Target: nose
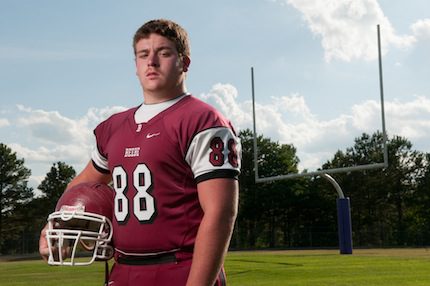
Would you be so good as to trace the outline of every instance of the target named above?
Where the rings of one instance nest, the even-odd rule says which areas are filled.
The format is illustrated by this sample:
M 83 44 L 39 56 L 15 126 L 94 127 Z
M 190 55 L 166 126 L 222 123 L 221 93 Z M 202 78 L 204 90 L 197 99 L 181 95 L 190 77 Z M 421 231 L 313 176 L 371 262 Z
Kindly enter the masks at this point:
M 156 55 L 157 54 L 152 54 L 154 55 L 149 55 L 148 58 L 148 67 L 158 67 L 159 65 L 158 59 Z

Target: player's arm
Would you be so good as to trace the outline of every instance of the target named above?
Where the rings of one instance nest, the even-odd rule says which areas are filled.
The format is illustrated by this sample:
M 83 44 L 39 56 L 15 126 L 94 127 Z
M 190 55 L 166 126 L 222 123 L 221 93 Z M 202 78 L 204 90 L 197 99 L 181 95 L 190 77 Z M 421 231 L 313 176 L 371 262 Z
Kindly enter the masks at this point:
M 102 173 L 95 168 L 91 160 L 86 166 L 83 171 L 78 174 L 68 185 L 67 188 L 72 187 L 80 183 L 89 182 L 98 182 L 108 184 L 111 180 L 111 175 L 106 173 Z M 46 231 L 48 227 L 48 223 L 42 230 L 40 235 L 39 244 L 39 253 L 46 262 L 48 260 L 49 252 L 48 246 L 46 238 Z
M 222 266 L 229 244 L 233 229 L 238 207 L 238 197 L 239 189 L 237 179 L 219 178 L 200 182 L 197 187 L 199 199 L 204 215 L 198 231 L 194 248 L 194 252 L 191 269 L 187 283 L 187 286 L 213 286 L 217 276 Z
M 82 172 L 77 175 L 68 185 L 67 188 L 69 188 L 81 183 L 88 182 L 97 182 L 107 184 L 112 180 L 111 174 L 109 173 L 103 173 L 98 170 L 95 168 L 92 160 L 90 160 Z

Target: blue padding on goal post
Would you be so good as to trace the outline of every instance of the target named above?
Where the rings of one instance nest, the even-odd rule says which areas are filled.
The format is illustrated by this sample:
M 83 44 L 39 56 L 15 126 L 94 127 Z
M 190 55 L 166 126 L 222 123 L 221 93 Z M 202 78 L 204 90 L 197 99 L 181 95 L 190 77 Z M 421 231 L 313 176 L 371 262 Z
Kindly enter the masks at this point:
M 350 207 L 350 203 L 349 198 L 338 198 L 337 201 L 338 225 L 339 244 L 340 254 L 352 254 L 352 229 L 351 224 Z

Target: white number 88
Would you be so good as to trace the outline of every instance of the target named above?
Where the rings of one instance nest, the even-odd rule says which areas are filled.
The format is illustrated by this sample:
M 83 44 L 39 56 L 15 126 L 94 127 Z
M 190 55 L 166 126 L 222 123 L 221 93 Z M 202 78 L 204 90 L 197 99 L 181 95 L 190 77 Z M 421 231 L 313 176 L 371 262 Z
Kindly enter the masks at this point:
M 155 203 L 155 198 L 151 195 L 152 189 L 152 176 L 150 171 L 145 164 L 138 164 L 133 173 L 133 186 L 137 192 L 133 199 L 133 212 L 136 218 L 142 223 L 146 223 L 152 221 L 156 212 Z M 124 224 L 128 221 L 129 215 L 129 203 L 126 194 L 128 192 L 127 179 L 127 174 L 122 166 L 118 166 L 113 169 L 112 174 L 115 192 L 114 205 L 116 219 L 120 224 Z

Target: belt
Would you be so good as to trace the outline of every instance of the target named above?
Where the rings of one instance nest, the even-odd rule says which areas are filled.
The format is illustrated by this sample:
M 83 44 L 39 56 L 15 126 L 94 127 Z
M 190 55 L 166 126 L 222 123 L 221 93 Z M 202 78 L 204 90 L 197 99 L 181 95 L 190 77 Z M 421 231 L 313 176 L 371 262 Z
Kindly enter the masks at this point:
M 116 260 L 118 264 L 133 265 L 150 265 L 177 262 L 177 259 L 175 253 L 164 253 L 162 254 L 153 255 L 147 256 L 131 256 L 127 255 L 127 256 L 122 255 L 118 256 Z

